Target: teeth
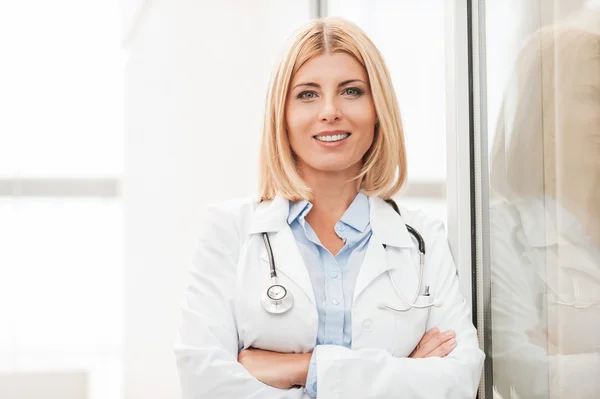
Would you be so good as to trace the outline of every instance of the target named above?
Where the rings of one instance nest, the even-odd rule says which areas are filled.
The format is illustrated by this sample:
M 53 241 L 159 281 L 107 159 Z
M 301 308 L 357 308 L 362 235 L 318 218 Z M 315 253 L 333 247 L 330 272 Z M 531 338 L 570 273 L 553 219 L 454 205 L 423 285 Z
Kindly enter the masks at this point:
M 341 134 L 324 136 L 315 136 L 316 139 L 320 141 L 327 142 L 333 142 L 342 140 L 349 136 L 349 133 L 345 133 Z

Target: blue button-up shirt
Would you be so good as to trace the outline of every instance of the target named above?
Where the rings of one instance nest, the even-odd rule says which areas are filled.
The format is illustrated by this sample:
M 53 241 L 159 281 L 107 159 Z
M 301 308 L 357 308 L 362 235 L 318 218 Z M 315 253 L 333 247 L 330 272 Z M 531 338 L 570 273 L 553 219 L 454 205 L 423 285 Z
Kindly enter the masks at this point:
M 343 248 L 334 256 L 323 246 L 313 229 L 305 220 L 313 205 L 306 200 L 290 203 L 288 221 L 311 279 L 315 296 L 319 321 L 316 346 L 311 359 L 306 386 L 306 390 L 312 397 L 316 397 L 317 389 L 316 354 L 319 345 L 338 345 L 350 348 L 352 340 L 351 314 L 355 284 L 371 234 L 369 215 L 369 198 L 362 193 L 358 193 L 349 207 L 335 226 L 335 232 L 344 242 Z

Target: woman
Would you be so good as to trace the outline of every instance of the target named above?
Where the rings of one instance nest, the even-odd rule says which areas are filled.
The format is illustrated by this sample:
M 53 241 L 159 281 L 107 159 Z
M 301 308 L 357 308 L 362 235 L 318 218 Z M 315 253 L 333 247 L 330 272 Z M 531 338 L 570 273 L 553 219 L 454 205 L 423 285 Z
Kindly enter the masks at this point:
M 273 76 L 268 93 L 260 160 L 260 200 L 233 201 L 209 208 L 191 273 L 193 278 L 183 303 L 183 319 L 176 350 L 184 398 L 298 398 L 302 397 L 343 398 L 473 398 L 476 393 L 483 360 L 469 310 L 462 296 L 442 223 L 417 212 L 401 211 L 401 217 L 386 201 L 404 185 L 406 178 L 406 160 L 400 115 L 390 76 L 376 47 L 358 27 L 342 19 L 313 20 L 298 31 Z M 405 224 L 413 226 L 422 236 L 426 250 L 422 281 L 420 283 L 419 248 Z M 273 281 L 287 290 L 286 301 L 275 304 L 265 296 Z M 272 263 L 278 278 L 272 281 Z M 291 307 L 278 311 L 288 303 Z
M 600 391 L 600 266 L 600 93 L 600 14 L 585 10 L 586 20 L 574 20 L 538 30 L 528 41 L 520 53 L 500 116 L 493 149 L 491 183 L 494 200 L 490 212 L 491 227 L 492 333 L 494 385 L 504 398 L 597 398 Z

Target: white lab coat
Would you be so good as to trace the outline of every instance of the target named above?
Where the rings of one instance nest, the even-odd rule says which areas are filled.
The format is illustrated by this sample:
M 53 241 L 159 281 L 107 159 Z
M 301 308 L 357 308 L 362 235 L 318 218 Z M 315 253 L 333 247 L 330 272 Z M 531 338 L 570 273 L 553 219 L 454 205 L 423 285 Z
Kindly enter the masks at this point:
M 574 297 L 574 280 L 576 280 L 581 303 L 600 302 L 600 250 L 585 236 L 580 221 L 551 199 L 542 200 L 526 199 L 510 203 L 503 201 L 495 202 L 491 208 L 491 235 L 492 337 L 494 372 L 494 384 L 505 398 L 597 398 L 600 391 L 600 307 L 578 308 L 556 304 L 556 295 L 569 303 Z M 553 345 L 547 340 L 535 340 L 527 333 L 533 329 L 547 334 L 561 351 L 553 354 L 545 347 Z
M 485 356 L 479 347 L 469 308 L 460 292 L 455 267 L 442 223 L 419 212 L 401 210 L 402 218 L 381 198 L 370 197 L 370 216 L 372 236 L 357 279 L 352 310 L 352 349 L 331 345 L 317 346 L 318 397 L 327 399 L 372 398 L 475 398 Z M 201 230 L 199 244 L 191 270 L 192 279 L 182 304 L 183 320 L 174 346 L 184 399 L 217 398 L 309 398 L 302 387 L 283 390 L 268 386 L 257 380 L 237 362 L 238 351 L 250 347 L 286 353 L 306 353 L 314 350 L 317 336 L 318 316 L 310 278 L 287 221 L 289 202 L 278 195 L 274 200 L 260 203 L 253 199 L 233 201 L 208 208 Z M 387 303 L 401 307 L 405 305 L 394 292 L 387 271 L 391 271 L 398 286 L 406 298 L 413 298 L 418 282 L 419 259 L 417 247 L 406 228 L 405 222 L 417 229 L 425 240 L 426 252 L 423 287 L 430 286 L 431 300 L 442 299 L 443 306 L 429 310 L 415 309 L 400 313 L 378 308 L 378 304 Z M 260 299 L 271 282 L 267 254 L 261 232 L 269 232 L 280 284 L 284 285 L 294 296 L 294 307 L 285 314 L 275 315 L 263 311 Z M 428 329 L 456 330 L 457 348 L 446 358 L 409 359 L 409 355 Z M 419 297 L 418 304 L 429 303 L 428 297 Z

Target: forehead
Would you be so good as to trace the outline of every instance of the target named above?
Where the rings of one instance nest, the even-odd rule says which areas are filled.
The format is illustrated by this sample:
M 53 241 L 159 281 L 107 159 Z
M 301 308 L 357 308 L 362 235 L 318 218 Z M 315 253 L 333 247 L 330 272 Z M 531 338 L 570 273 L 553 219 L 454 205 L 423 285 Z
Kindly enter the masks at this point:
M 313 57 L 303 64 L 292 80 L 292 84 L 303 82 L 313 82 L 318 83 L 323 80 L 329 80 L 342 81 L 350 79 L 361 79 L 367 82 L 367 73 L 365 69 L 355 58 L 348 54 L 344 53 L 336 53 L 332 54 L 324 54 Z

